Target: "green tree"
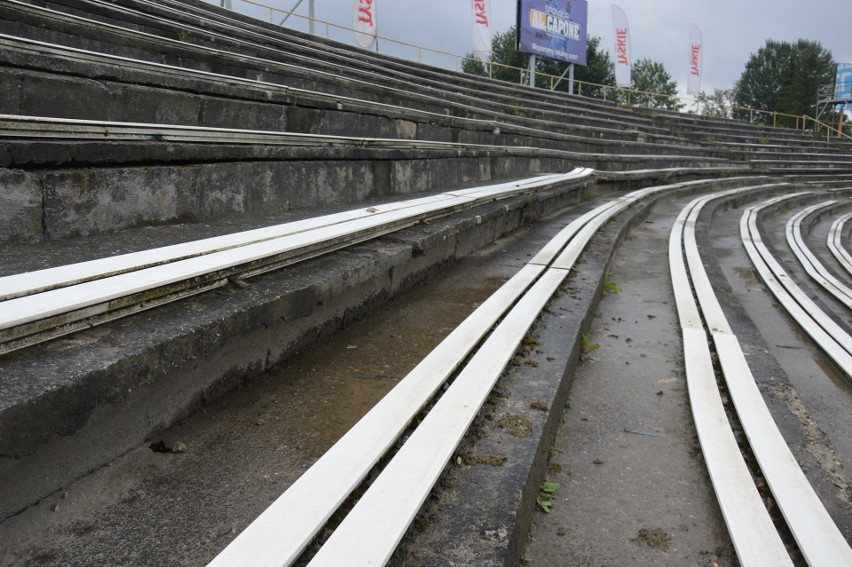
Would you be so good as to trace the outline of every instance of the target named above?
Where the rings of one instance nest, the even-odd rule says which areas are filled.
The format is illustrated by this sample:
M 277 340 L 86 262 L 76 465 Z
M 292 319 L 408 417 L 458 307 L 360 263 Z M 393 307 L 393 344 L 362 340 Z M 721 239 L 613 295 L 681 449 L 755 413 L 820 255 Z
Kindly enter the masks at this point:
M 465 73 L 482 76 L 487 76 L 487 71 L 485 65 L 482 60 L 472 53 L 467 53 L 462 63 L 462 71 Z
M 818 91 L 821 86 L 833 83 L 835 69 L 832 55 L 817 42 L 803 40 L 799 40 L 793 47 L 791 59 L 788 64 L 787 73 L 778 98 L 779 111 L 797 116 L 802 115 L 815 116 L 815 107 L 818 96 Z
M 494 64 L 491 71 L 494 78 L 518 84 L 521 78 L 519 69 L 527 70 L 529 63 L 529 55 L 518 51 L 516 47 L 516 29 L 514 25 L 504 32 L 495 34 L 492 38 L 492 54 L 489 61 Z M 603 98 L 605 89 L 599 85 L 615 85 L 614 66 L 607 51 L 600 49 L 600 37 L 589 37 L 587 44 L 587 66 L 575 66 L 575 80 L 596 84 L 583 87 L 582 95 Z M 551 79 L 544 75 L 561 76 L 569 64 L 541 57 L 537 57 L 536 62 L 537 79 L 535 85 L 541 88 L 551 88 Z M 488 76 L 488 62 L 483 62 L 474 58 L 473 54 L 468 54 L 462 65 L 462 70 L 467 73 Z M 569 84 L 567 76 L 556 86 L 556 90 L 568 92 Z M 613 96 L 610 91 L 609 98 Z
M 696 96 L 696 101 L 700 108 L 700 115 L 713 118 L 731 118 L 732 114 L 734 89 L 722 89 L 716 88 L 713 92 L 709 94 L 703 91 Z
M 587 61 L 585 66 L 575 65 L 575 80 L 591 84 L 582 86 L 581 95 L 604 99 L 604 91 L 609 89 L 597 85 L 615 86 L 614 66 L 608 51 L 600 49 L 600 37 L 593 36 L 588 38 L 586 55 Z M 552 75 L 561 76 L 568 67 L 568 63 L 542 58 L 538 58 L 537 70 Z M 567 77 L 557 85 L 556 90 L 567 92 L 569 87 Z M 544 76 L 548 89 L 551 82 Z M 608 98 L 612 98 L 611 89 Z M 575 94 L 580 90 L 575 87 Z
M 631 76 L 634 90 L 642 92 L 634 92 L 631 97 L 634 105 L 673 110 L 679 110 L 683 108 L 683 104 L 675 96 L 677 92 L 677 84 L 662 64 L 646 58 L 638 60 L 633 64 Z
M 737 106 L 761 110 L 775 111 L 796 116 L 806 115 L 813 116 L 819 86 L 832 82 L 834 69 L 832 55 L 816 41 L 800 40 L 793 44 L 781 41 L 767 40 L 766 44 L 750 57 L 740 78 L 735 85 L 735 99 Z M 753 121 L 766 123 L 772 120 L 771 114 L 754 113 Z M 748 110 L 736 109 L 735 116 L 739 118 L 748 118 L 751 114 Z
M 529 55 L 517 51 L 516 46 L 516 28 L 513 26 L 502 33 L 496 33 L 492 38 L 492 54 L 490 60 L 491 62 L 507 66 L 503 67 L 495 64 L 492 71 L 492 77 L 517 84 L 520 82 L 520 75 L 519 70 L 507 67 L 513 67 L 527 69 L 529 61 Z
M 737 106 L 741 107 L 772 110 L 777 110 L 778 94 L 782 87 L 792 52 L 792 47 L 789 43 L 770 40 L 755 53 L 751 55 L 740 78 L 735 85 L 735 101 Z M 735 112 L 736 118 L 749 118 L 749 112 L 738 108 Z M 762 115 L 756 115 L 755 122 L 766 122 L 768 118 Z

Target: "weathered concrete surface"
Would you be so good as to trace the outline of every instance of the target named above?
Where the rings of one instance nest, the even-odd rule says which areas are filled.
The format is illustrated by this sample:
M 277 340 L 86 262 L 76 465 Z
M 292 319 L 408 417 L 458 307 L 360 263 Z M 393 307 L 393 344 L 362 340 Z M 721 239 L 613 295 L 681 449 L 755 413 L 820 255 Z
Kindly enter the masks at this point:
M 0 143 L 0 159 L 9 158 L 6 167 L 26 170 L 28 191 L 39 190 L 43 212 L 39 222 L 0 224 L 0 242 L 49 240 L 117 231 L 128 228 L 184 222 L 209 222 L 237 215 L 257 216 L 338 203 L 357 203 L 367 199 L 393 195 L 402 196 L 475 182 L 483 182 L 569 170 L 578 165 L 616 171 L 652 164 L 658 168 L 677 167 L 727 167 L 736 172 L 737 166 L 715 160 L 681 156 L 656 156 L 585 154 L 533 148 L 418 148 L 416 143 L 406 148 L 361 147 L 356 143 L 332 147 L 316 145 L 292 146 L 175 143 L 171 142 L 8 142 Z M 27 201 L 13 201 L 5 213 L 13 218 L 28 218 L 40 212 Z
M 165 165 L 132 162 L 124 167 L 105 163 L 99 167 L 43 168 L 6 176 L 12 192 L 3 213 L 11 221 L 0 229 L 0 242 L 49 240 L 114 231 L 135 227 L 182 222 L 203 222 L 226 218 L 232 215 L 267 215 L 296 209 L 340 203 L 358 203 L 367 199 L 395 195 L 400 196 L 468 183 L 531 175 L 544 171 L 566 171 L 572 168 L 563 158 L 532 155 L 507 156 L 502 152 L 466 151 L 376 150 L 303 148 L 297 151 L 285 147 L 243 148 L 235 150 L 241 161 L 229 161 L 227 148 L 218 148 L 210 152 L 219 159 L 214 162 Z M 153 143 L 150 151 L 164 153 L 181 144 L 164 146 Z M 84 150 L 90 156 L 95 155 L 101 145 L 95 143 Z M 35 151 L 50 152 L 51 146 L 41 145 Z
M 37 11 L 10 6 L 0 12 L 0 25 L 7 33 L 80 48 L 250 78 L 260 77 L 294 87 L 313 89 L 341 95 L 354 92 L 365 93 L 361 98 L 370 99 L 378 88 L 386 101 L 396 104 L 414 94 L 440 106 L 450 104 L 471 115 L 494 112 L 509 113 L 519 100 L 524 100 L 524 115 L 552 122 L 562 122 L 558 117 L 565 114 L 563 98 L 546 92 L 529 99 L 529 93 L 514 85 L 492 81 L 493 87 L 483 92 L 478 85 L 481 79 L 452 73 L 379 55 L 367 55 L 315 37 L 300 41 L 298 33 L 242 18 L 244 27 L 260 31 L 265 37 L 259 42 L 257 36 L 199 21 L 191 16 L 168 14 L 169 19 L 183 20 L 196 29 L 191 31 L 182 23 L 169 23 L 131 16 L 109 8 L 101 9 L 109 15 L 101 19 L 125 29 L 108 29 L 98 24 L 90 24 L 59 17 L 46 17 Z M 615 131 L 625 123 L 642 126 L 647 134 L 666 135 L 663 131 L 652 126 L 649 120 L 627 112 L 621 121 L 614 119 L 609 112 L 615 107 L 610 103 L 580 99 L 575 104 L 584 111 L 573 119 L 576 124 L 592 124 Z M 76 12 L 74 3 L 50 2 L 62 12 Z M 207 31 L 197 32 L 197 25 L 218 29 L 215 37 Z M 133 31 L 140 28 L 160 37 L 141 36 Z M 148 3 L 143 8 L 143 12 L 158 11 Z M 211 6 L 203 4 L 205 12 L 212 13 Z
M 584 185 L 573 185 L 566 189 L 551 189 L 486 205 L 251 280 L 249 288 L 221 289 L 2 357 L 0 369 L 0 496 L 0 518 L 12 515 L 78 476 L 127 451 L 151 433 L 185 415 L 207 400 L 255 375 L 408 287 L 439 267 L 463 257 L 504 234 L 581 199 Z M 21 467 L 35 466 L 42 471 L 37 481 L 22 486 Z
M 691 198 L 681 198 L 657 206 L 645 222 L 634 229 L 619 249 L 610 270 L 611 289 L 602 300 L 590 328 L 588 344 L 600 347 L 585 354 L 575 373 L 567 407 L 550 453 L 546 481 L 558 483 L 548 515 L 538 509 L 524 557 L 530 566 L 673 565 L 729 566 L 737 564 L 702 458 L 691 415 L 685 377 L 680 332 L 668 271 L 667 243 L 673 220 Z
M 43 218 L 43 198 L 42 191 L 37 180 L 25 171 L 4 169 L 0 168 L 0 227 L 3 227 L 3 233 L 0 237 L 0 242 L 6 241 L 13 242 L 26 242 L 37 241 L 42 230 Z
M 519 364 L 500 380 L 494 395 L 439 484 L 436 495 L 427 502 L 395 558 L 396 564 L 433 566 L 450 564 L 517 565 L 523 556 L 541 482 L 557 472 L 548 466 L 549 451 L 571 386 L 554 382 L 554 365 L 565 372 L 564 382 L 570 382 L 586 324 L 602 330 L 612 322 L 596 319 L 598 293 L 613 252 L 621 221 L 611 224 L 575 269 L 565 297 L 555 298 L 518 360 Z M 616 466 L 630 454 L 637 458 L 636 469 L 655 465 L 643 451 L 625 451 L 619 443 L 641 443 L 633 437 L 649 437 L 623 432 L 625 419 L 634 421 L 641 432 L 641 416 L 666 419 L 652 411 L 657 403 L 669 410 L 670 450 L 659 453 L 674 458 L 689 480 L 685 482 L 667 476 L 674 484 L 661 483 L 664 490 L 658 509 L 660 517 L 669 514 L 666 525 L 654 525 L 653 502 L 641 510 L 629 496 L 623 505 L 636 514 L 618 528 L 622 536 L 635 528 L 620 545 L 621 553 L 612 558 L 604 548 L 610 540 L 593 543 L 595 535 L 589 535 L 589 547 L 572 549 L 568 558 L 544 554 L 539 564 L 617 565 L 643 563 L 682 565 L 684 556 L 701 561 L 716 555 L 720 563 L 736 564 L 718 521 L 707 487 L 698 487 L 702 472 L 701 458 L 691 453 L 692 438 L 677 425 L 689 422 L 683 412 L 684 394 L 676 389 L 683 376 L 672 376 L 671 366 L 678 363 L 659 354 L 676 349 L 680 337 L 638 333 L 640 318 L 625 319 L 636 336 L 598 339 L 593 332 L 588 342 L 604 345 L 623 345 L 640 356 L 640 364 L 648 363 L 637 350 L 641 342 L 647 358 L 658 357 L 666 367 L 666 375 L 638 377 L 637 387 L 647 389 L 652 381 L 677 379 L 660 385 L 645 402 L 629 400 L 640 405 L 635 412 L 610 406 L 598 388 L 618 388 L 616 375 L 603 378 L 605 385 L 588 384 L 576 392 L 586 400 L 590 394 L 601 411 L 582 422 L 584 405 L 572 406 L 567 418 L 569 436 L 585 434 L 596 438 L 587 445 L 564 437 L 565 443 L 552 448 L 567 451 L 550 460 L 571 475 L 583 475 L 592 482 L 597 474 L 618 484 L 632 473 Z M 815 471 L 813 454 L 800 460 L 832 513 L 845 531 L 848 523 L 848 509 L 843 513 L 843 497 L 837 499 L 838 466 L 816 423 L 807 421 L 807 414 L 785 404 L 781 406 L 770 396 L 770 405 L 797 457 L 803 456 L 803 426 L 808 432 L 812 453 L 822 456 L 822 469 Z M 711 531 L 710 535 L 684 531 L 670 505 L 672 496 L 685 495 Z M 583 505 L 569 509 L 580 517 L 573 525 L 601 527 L 612 515 L 601 519 Z M 720 236 L 701 233 L 699 242 L 719 244 L 716 255 L 727 256 L 734 245 Z M 533 551 L 572 544 L 553 532 L 534 545 Z M 620 420 L 622 434 L 607 435 L 593 425 L 607 419 Z M 668 271 L 664 253 L 661 261 L 640 265 L 641 274 Z M 605 439 L 619 445 L 612 456 L 592 456 L 587 451 L 593 447 L 604 453 Z M 668 555 L 655 548 L 637 550 L 639 543 L 656 545 L 675 542 Z M 620 353 L 613 357 L 625 370 L 634 365 L 632 356 Z M 664 315 L 647 309 L 666 309 L 660 304 L 647 304 L 645 316 L 651 314 L 662 320 Z M 725 295 L 725 284 L 719 284 L 725 309 L 738 309 Z M 825 426 L 832 429 L 840 414 L 823 415 Z M 614 498 L 608 485 L 600 489 L 602 498 Z M 615 274 L 616 285 L 628 286 L 633 279 L 622 280 Z M 759 191 L 740 201 L 757 199 L 768 191 Z M 572 429 L 571 415 L 577 416 L 581 428 Z M 643 488 L 658 490 L 648 479 L 643 479 Z M 563 501 L 557 490 L 556 505 L 573 505 Z M 569 456 L 567 443 L 581 452 Z M 513 424 L 530 427 L 516 427 L 517 438 L 510 433 Z M 663 390 L 663 400 L 657 400 L 656 392 Z M 645 441 L 666 441 L 652 436 Z M 635 256 L 646 259 L 647 250 Z M 707 267 L 712 271 L 712 254 Z M 750 334 L 748 340 L 761 340 Z M 583 481 L 573 478 L 568 483 Z
M 502 378 L 459 450 L 456 461 L 449 465 L 434 497 L 428 500 L 391 564 L 433 566 L 453 564 L 516 565 L 521 561 L 529 534 L 539 486 L 545 475 L 550 449 L 567 402 L 584 335 L 595 320 L 604 280 L 615 251 L 630 228 L 642 220 L 652 205 L 650 200 L 630 210 L 609 223 L 584 252 L 567 282 L 549 304 L 512 366 Z
M 708 486 L 699 487 L 700 458 L 690 452 L 692 435 L 678 427 L 685 411 L 682 376 L 671 372 L 678 339 L 665 340 L 672 307 L 655 295 L 631 318 L 621 315 L 630 294 L 651 287 L 650 294 L 666 295 L 666 286 L 628 283 L 654 278 L 666 255 L 628 270 L 609 264 L 621 234 L 644 217 L 639 209 L 611 223 L 583 257 L 560 296 L 555 297 L 491 399 L 424 510 L 394 560 L 412 565 L 480 564 L 515 565 L 523 554 L 538 488 L 548 469 L 562 483 L 555 506 L 569 508 L 563 500 L 571 483 L 599 477 L 623 481 L 641 469 L 618 467 L 619 458 L 635 457 L 645 467 L 650 453 L 679 464 L 689 479 L 667 482 L 665 470 L 640 480 L 646 497 L 660 497 L 637 512 L 636 501 L 619 509 L 633 510 L 620 555 L 589 555 L 589 548 L 571 550 L 571 562 L 527 554 L 537 564 L 583 564 L 582 558 L 597 557 L 588 564 L 681 563 L 734 564 L 707 497 Z M 303 470 L 405 370 L 383 350 L 360 340 L 368 331 L 378 331 L 384 343 L 402 338 L 416 344 L 405 317 L 397 328 L 381 317 L 357 324 L 334 341 L 334 350 L 320 350 L 293 364 L 282 385 L 268 383 L 212 404 L 177 428 L 154 430 L 148 441 L 186 442 L 191 450 L 185 454 L 151 455 L 143 445 L 107 467 L 53 494 L 0 528 L 1 536 L 17 538 L 0 563 L 71 562 L 80 557 L 109 562 L 161 562 L 194 564 L 207 560 Z M 457 256 L 490 241 L 504 229 L 524 221 L 523 207 L 484 218 L 485 231 L 476 231 L 474 218 L 450 221 L 435 231 L 416 228 L 333 259 L 335 265 L 350 266 L 355 257 L 373 262 L 383 281 L 401 291 L 406 271 L 387 271 L 396 245 L 406 245 L 408 256 L 425 263 L 411 267 L 411 274 L 432 270 L 455 248 Z M 821 495 L 838 496 L 836 468 L 830 473 L 830 444 L 805 414 L 785 387 L 769 404 Z M 498 242 L 505 258 L 495 265 L 474 267 L 448 287 L 458 293 L 460 280 L 475 301 L 525 261 L 556 230 L 588 208 L 589 203 L 529 234 L 527 249 Z M 547 460 L 571 386 L 573 369 L 587 324 L 592 326 L 590 341 L 602 344 L 585 365 L 602 365 L 600 378 L 576 384 L 566 421 L 572 436 L 583 433 L 595 439 L 578 454 L 558 453 Z M 598 380 L 621 396 L 618 370 L 636 367 L 636 395 L 622 399 L 623 404 L 638 402 L 636 412 L 608 406 L 613 400 L 595 394 Z M 220 339 L 224 359 L 239 357 L 243 348 L 269 348 L 259 328 L 239 341 Z M 114 328 L 109 335 L 81 334 L 80 339 L 111 349 L 127 330 Z M 618 431 L 607 435 L 606 417 L 636 425 L 636 430 L 669 435 L 665 438 Z M 595 307 L 606 272 L 625 290 Z M 674 497 L 686 498 L 696 517 L 680 523 L 669 505 Z M 628 239 L 622 258 L 646 258 L 649 242 Z M 632 234 L 649 234 L 659 240 L 668 230 L 652 216 L 653 224 L 639 224 Z M 327 411 L 316 429 L 299 430 L 317 402 Z M 570 536 L 549 533 L 547 542 L 534 531 L 535 545 L 555 549 Z M 745 331 L 751 360 L 763 361 L 758 336 Z M 282 441 L 257 445 L 252 430 L 268 428 Z M 202 316 L 217 303 L 199 302 L 177 316 Z M 252 293 L 266 293 L 285 282 L 272 280 L 251 285 Z M 611 508 L 586 517 L 583 528 L 602 524 Z M 134 323 L 139 333 L 149 332 L 168 318 Z M 731 252 L 723 237 L 712 236 L 721 259 Z M 618 444 L 612 455 L 591 455 L 589 447 L 604 450 L 608 441 Z M 245 291 L 229 290 L 216 301 L 233 302 Z M 604 316 L 609 302 L 623 320 L 616 323 Z M 331 358 L 341 361 L 336 371 L 316 370 Z M 347 400 L 332 413 L 327 394 Z M 445 230 L 466 234 L 464 239 L 445 241 Z M 846 517 L 842 500 L 830 505 L 834 514 Z M 603 358 L 618 345 L 628 345 L 627 353 Z M 324 395 L 309 395 L 311 381 L 317 380 Z M 355 396 L 353 383 L 365 381 L 372 385 Z M 421 346 L 436 340 L 448 327 L 423 338 Z M 678 204 L 673 203 L 654 209 L 664 217 Z M 169 524 L 194 519 L 190 531 Z M 61 341 L 63 349 L 73 357 L 72 341 Z M 781 377 L 769 366 L 769 370 L 769 385 Z M 732 303 L 721 286 L 726 314 Z M 33 458 L 25 465 L 51 470 Z M 173 369 L 163 380 L 174 380 L 179 369 Z M 707 266 L 717 279 L 711 255 Z M 593 412 L 581 399 L 601 409 Z M 424 306 L 408 309 L 409 317 Z M 569 450 L 557 441 L 554 449 Z
M 148 442 L 80 480 L 70 484 L 23 513 L 0 524 L 0 565 L 33 563 L 88 564 L 200 565 L 206 563 L 251 521 L 468 314 L 511 275 L 574 213 L 561 213 L 501 238 L 437 273 L 370 313 L 321 340 L 170 428 L 151 436 Z M 170 445 L 181 440 L 188 448 L 183 454 L 153 453 L 146 444 L 159 441 Z

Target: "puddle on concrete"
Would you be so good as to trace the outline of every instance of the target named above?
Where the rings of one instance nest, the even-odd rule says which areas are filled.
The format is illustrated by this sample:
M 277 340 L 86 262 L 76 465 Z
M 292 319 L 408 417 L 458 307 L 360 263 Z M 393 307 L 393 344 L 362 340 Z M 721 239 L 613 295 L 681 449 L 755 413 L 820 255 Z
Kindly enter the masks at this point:
M 733 271 L 742 279 L 749 285 L 753 285 L 758 284 L 760 280 L 756 271 L 752 268 L 732 267 Z
M 822 354 L 816 353 L 813 358 L 816 363 L 833 384 L 848 394 L 852 395 L 852 381 L 842 373 L 836 370 L 832 363 L 826 361 Z
M 0 532 L 0 546 L 16 554 L 13 563 L 27 564 L 39 557 L 50 557 L 53 564 L 73 564 L 78 558 L 96 556 L 108 564 L 205 564 L 273 501 L 451 331 L 505 281 L 502 269 L 474 267 L 459 269 L 421 285 L 253 381 L 205 407 L 97 473 L 65 489 L 64 495 L 33 509 Z M 147 445 L 161 443 L 166 447 L 181 443 L 187 450 L 180 454 L 153 452 Z

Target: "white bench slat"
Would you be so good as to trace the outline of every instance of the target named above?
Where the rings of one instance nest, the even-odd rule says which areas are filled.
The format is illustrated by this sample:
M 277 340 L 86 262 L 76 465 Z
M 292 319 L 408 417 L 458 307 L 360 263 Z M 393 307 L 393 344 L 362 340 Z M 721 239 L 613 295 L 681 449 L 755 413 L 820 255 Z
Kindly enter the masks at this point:
M 792 216 L 788 221 L 785 228 L 787 241 L 794 254 L 810 277 L 849 309 L 852 309 L 852 290 L 832 274 L 813 253 L 807 245 L 802 235 L 801 224 L 806 217 L 820 210 L 831 206 L 837 202 L 830 200 L 810 206 Z
M 846 222 L 852 217 L 852 213 L 848 213 L 833 222 L 827 239 L 827 245 L 835 257 L 848 273 L 852 276 L 852 256 L 845 248 L 842 241 L 843 233 L 843 228 Z
M 567 275 L 565 270 L 550 269 L 520 300 L 515 308 L 509 312 L 398 452 L 310 562 L 309 566 L 322 567 L 385 565 L 423 503 L 496 382 L 511 359 L 526 333 L 552 295 Z
M 758 493 L 729 424 L 717 385 L 706 333 L 701 322 L 697 303 L 692 293 L 685 260 L 684 239 L 688 218 L 695 208 L 713 197 L 699 197 L 686 206 L 677 217 L 670 235 L 669 246 L 670 269 L 682 331 L 684 359 L 689 397 L 693 418 L 704 458 L 719 505 L 739 560 L 744 567 L 765 566 L 789 566 L 793 564 Z
M 761 240 L 756 224 L 756 217 L 760 207 L 769 206 L 769 201 L 758 207 L 750 207 L 745 210 L 741 218 L 740 225 L 741 238 L 756 270 L 775 297 L 806 333 L 811 336 L 818 346 L 829 355 L 847 376 L 852 378 L 852 355 L 849 351 L 852 347 L 852 340 L 847 333 L 823 313 L 821 309 L 813 303 L 789 277 L 780 265 L 771 255 Z
M 762 397 L 737 339 L 732 332 L 713 290 L 699 253 L 694 228 L 701 207 L 710 200 L 725 195 L 717 194 L 695 202 L 689 216 L 693 223 L 687 225 L 683 240 L 691 277 L 708 325 L 712 329 L 711 333 L 729 392 L 750 445 L 776 501 L 803 554 L 811 565 L 852 565 L 852 551 L 811 486 L 788 447 Z M 833 557 L 836 563 L 827 560 Z
M 130 272 L 126 272 L 66 287 L 6 300 L 0 313 L 0 329 L 5 329 L 64 313 L 106 304 L 113 300 L 196 277 L 229 269 L 247 263 L 359 234 L 375 237 L 400 228 L 405 221 L 415 222 L 417 218 L 467 203 L 479 201 L 474 197 L 458 196 L 444 199 L 426 198 L 409 207 L 391 208 L 382 214 L 371 214 L 362 209 L 347 221 L 326 225 L 319 222 L 316 228 L 183 259 Z M 501 193 L 512 193 L 518 190 L 514 184 L 508 183 L 499 188 Z M 543 180 L 538 185 L 552 184 L 553 180 Z M 572 172 L 562 177 L 570 180 Z M 51 271 L 51 277 L 62 273 Z M 494 197 L 493 193 L 481 199 Z M 346 212 L 336 218 L 346 217 Z M 91 269 L 86 265 L 82 271 Z M 530 189 L 528 183 L 523 190 Z

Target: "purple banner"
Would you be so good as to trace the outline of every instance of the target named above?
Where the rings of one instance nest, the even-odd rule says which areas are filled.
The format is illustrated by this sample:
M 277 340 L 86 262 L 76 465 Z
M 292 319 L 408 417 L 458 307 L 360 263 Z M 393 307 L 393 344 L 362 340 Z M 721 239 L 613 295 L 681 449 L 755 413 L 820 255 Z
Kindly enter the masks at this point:
M 587 31 L 587 23 L 588 5 L 587 0 L 519 0 L 518 9 L 518 47 L 519 51 L 579 65 L 586 65 Z

